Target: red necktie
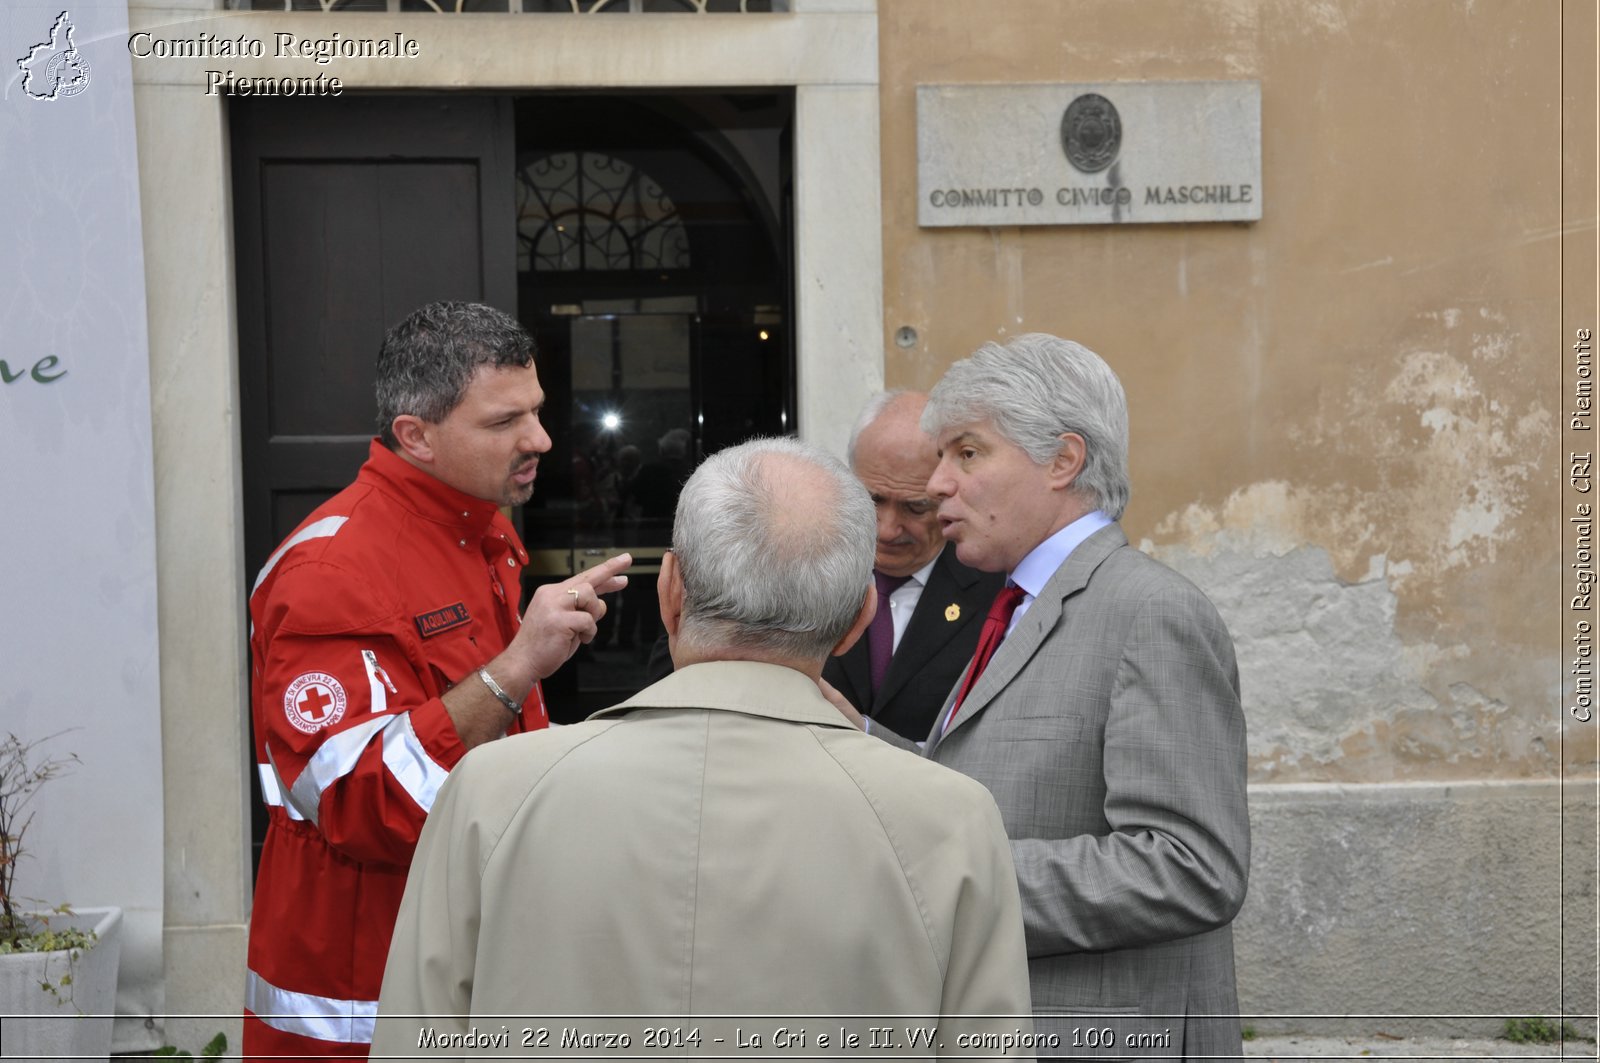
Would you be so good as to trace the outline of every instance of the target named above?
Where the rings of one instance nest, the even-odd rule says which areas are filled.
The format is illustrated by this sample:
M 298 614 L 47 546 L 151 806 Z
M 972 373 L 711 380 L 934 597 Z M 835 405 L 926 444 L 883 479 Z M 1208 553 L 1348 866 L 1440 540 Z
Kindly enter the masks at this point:
M 1026 593 L 1021 587 L 1007 584 L 996 596 L 983 626 L 972 663 L 940 732 L 947 730 L 957 711 L 996 651 L 1004 637 L 1012 616 Z

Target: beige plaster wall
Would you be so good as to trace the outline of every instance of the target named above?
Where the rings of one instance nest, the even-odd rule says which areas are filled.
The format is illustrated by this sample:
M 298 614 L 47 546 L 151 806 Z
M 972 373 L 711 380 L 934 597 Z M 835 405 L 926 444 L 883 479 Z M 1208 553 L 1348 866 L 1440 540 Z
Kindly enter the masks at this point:
M 1561 6 L 1508 0 L 1009 0 L 1003 7 L 924 0 L 881 0 L 880 24 L 884 215 L 886 382 L 923 388 L 981 341 L 1027 331 L 1050 331 L 1086 342 L 1122 374 L 1132 410 L 1133 501 L 1125 521 L 1131 539 L 1193 577 L 1219 604 L 1239 643 L 1255 783 L 1553 777 L 1561 771 L 1559 485 L 1565 474 L 1560 432 Z M 915 85 L 931 82 L 1253 79 L 1261 82 L 1264 215 L 1260 223 L 920 230 L 916 224 Z M 1571 723 L 1567 768 L 1594 770 L 1593 726 Z M 919 345 L 901 350 L 893 334 L 909 324 Z

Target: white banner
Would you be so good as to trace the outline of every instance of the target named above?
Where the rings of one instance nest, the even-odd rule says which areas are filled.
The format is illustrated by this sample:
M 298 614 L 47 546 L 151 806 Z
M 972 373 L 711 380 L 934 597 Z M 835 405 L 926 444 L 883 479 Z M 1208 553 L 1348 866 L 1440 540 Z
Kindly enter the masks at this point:
M 163 807 L 150 391 L 136 142 L 125 0 L 8 0 L 0 8 L 0 505 L 0 729 L 30 742 L 63 732 L 39 748 L 44 755 L 76 754 L 82 764 L 39 790 L 18 877 L 18 894 L 50 904 L 117 905 L 125 911 L 118 1004 L 117 1048 L 142 1047 L 149 1037 L 141 1017 L 162 1011 Z

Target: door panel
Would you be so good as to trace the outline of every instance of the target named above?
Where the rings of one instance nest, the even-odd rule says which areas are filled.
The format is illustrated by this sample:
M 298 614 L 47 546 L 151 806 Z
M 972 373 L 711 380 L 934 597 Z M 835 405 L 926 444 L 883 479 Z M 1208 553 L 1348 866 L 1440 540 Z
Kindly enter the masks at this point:
M 393 97 L 342 101 L 244 100 L 232 102 L 238 256 L 242 449 L 244 458 L 247 563 L 253 573 L 299 517 L 352 480 L 375 432 L 374 363 L 385 330 L 418 306 L 441 298 L 481 301 L 515 312 L 514 238 L 511 234 L 510 104 L 492 98 L 424 99 Z M 293 504 L 278 505 L 279 494 L 293 495 Z

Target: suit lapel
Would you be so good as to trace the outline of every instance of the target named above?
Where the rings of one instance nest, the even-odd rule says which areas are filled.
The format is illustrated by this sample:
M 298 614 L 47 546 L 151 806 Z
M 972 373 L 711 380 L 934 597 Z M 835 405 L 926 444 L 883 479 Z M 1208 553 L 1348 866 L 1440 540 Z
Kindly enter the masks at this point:
M 1067 560 L 1051 578 L 1012 632 L 1005 638 L 944 734 L 949 734 L 980 713 L 1017 675 L 1045 642 L 1047 637 L 1059 624 L 1067 601 L 1085 587 L 1094 571 L 1111 553 L 1128 543 L 1119 525 L 1112 524 L 1095 533 L 1073 550 Z
M 873 702 L 875 710 L 887 704 L 914 675 L 943 650 L 959 631 L 969 623 L 982 623 L 982 613 L 989 606 L 986 602 L 977 608 L 978 616 L 974 620 L 973 587 L 980 579 L 977 573 L 953 563 L 954 547 L 948 544 L 930 571 L 928 582 L 918 599 L 915 609 Z M 953 605 L 959 609 L 959 617 L 954 621 L 947 619 L 946 612 Z

